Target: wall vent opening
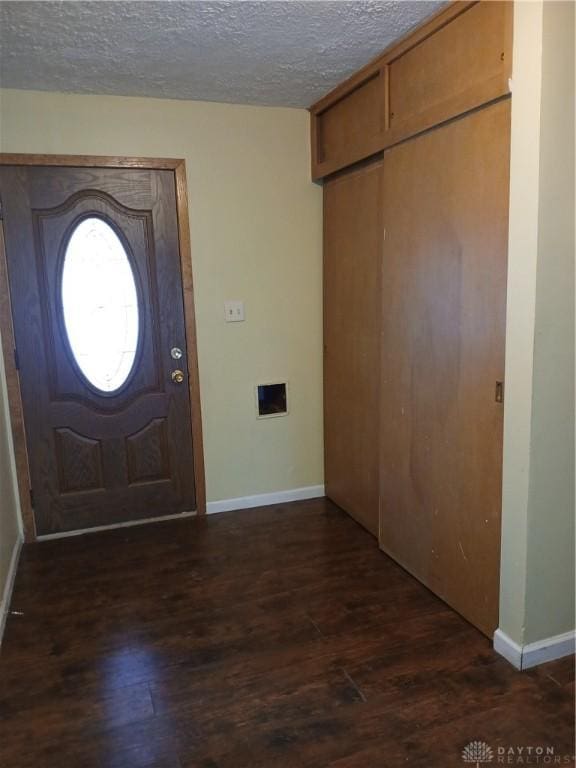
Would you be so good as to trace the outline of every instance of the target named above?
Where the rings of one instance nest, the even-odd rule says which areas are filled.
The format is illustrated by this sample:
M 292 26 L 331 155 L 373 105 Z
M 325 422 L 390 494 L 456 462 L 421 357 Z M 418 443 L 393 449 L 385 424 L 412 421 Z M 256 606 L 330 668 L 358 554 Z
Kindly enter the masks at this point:
M 288 412 L 287 387 L 287 383 L 258 384 L 256 388 L 257 402 L 257 414 L 258 418 L 272 417 L 286 415 Z

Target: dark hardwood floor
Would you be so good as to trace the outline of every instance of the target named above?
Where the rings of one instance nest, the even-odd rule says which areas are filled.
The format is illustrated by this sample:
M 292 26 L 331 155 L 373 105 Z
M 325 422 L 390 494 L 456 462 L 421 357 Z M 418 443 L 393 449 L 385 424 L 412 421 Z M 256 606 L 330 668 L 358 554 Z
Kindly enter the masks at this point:
M 113 531 L 25 546 L 0 657 L 0 767 L 11 768 L 362 768 L 463 766 L 461 751 L 470 740 L 486 741 L 497 757 L 497 748 L 550 747 L 568 765 L 573 752 L 574 668 L 570 658 L 520 674 L 492 651 L 490 642 L 379 551 L 373 538 L 328 501 L 318 500 Z

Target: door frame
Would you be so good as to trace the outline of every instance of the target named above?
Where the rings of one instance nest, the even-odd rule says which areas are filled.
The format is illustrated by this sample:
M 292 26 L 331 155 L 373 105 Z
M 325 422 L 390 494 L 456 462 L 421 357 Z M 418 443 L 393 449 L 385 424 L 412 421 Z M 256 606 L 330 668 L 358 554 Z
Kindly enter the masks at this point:
M 206 500 L 200 393 L 193 284 L 192 261 L 185 159 L 107 156 L 0 153 L 0 166 L 37 166 L 111 168 L 123 168 L 153 170 L 169 170 L 174 172 L 181 275 L 182 281 L 187 357 L 196 498 L 196 514 L 201 515 L 206 514 Z M 37 541 L 37 536 L 30 490 L 31 484 L 24 420 L 24 414 L 15 354 L 15 342 L 8 277 L 2 210 L 0 200 L 0 333 L 2 337 L 2 351 L 6 375 L 8 407 L 13 441 L 19 500 L 25 542 Z

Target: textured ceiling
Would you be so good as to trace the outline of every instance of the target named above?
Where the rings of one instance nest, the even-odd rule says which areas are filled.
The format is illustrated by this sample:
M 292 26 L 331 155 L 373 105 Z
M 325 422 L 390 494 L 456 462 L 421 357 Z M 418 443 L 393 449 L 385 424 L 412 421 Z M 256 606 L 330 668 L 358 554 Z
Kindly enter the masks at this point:
M 306 107 L 444 4 L 440 2 L 387 1 L 303 1 L 298 0 L 220 1 L 108 2 L 104 0 L 65 2 L 17 2 L 0 2 L 0 83 L 3 87 L 85 93 L 96 93 Z

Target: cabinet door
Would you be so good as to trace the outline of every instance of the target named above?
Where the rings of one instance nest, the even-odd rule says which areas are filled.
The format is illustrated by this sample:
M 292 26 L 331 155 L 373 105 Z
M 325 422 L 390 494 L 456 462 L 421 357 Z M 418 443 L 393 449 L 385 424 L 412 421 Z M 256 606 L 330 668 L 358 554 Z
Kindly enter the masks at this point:
M 498 624 L 503 406 L 498 395 L 504 372 L 510 102 L 506 99 L 388 150 L 384 159 L 383 188 L 385 281 L 382 289 L 381 476 L 380 546 L 391 556 L 486 634 L 491 635 Z
M 381 201 L 381 161 L 377 161 L 325 182 L 324 188 L 324 339 L 325 479 L 327 495 L 376 536 L 378 528 L 378 436 L 380 277 L 382 244 Z

